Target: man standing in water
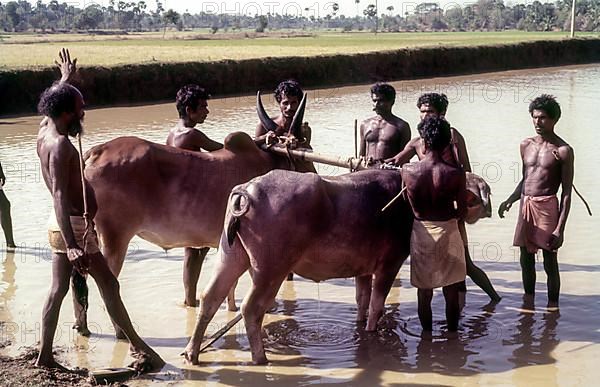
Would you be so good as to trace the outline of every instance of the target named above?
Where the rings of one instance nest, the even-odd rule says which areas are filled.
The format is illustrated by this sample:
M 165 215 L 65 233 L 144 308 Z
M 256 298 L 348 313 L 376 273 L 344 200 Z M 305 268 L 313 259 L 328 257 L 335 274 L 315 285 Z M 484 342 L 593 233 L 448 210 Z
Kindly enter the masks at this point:
M 411 284 L 418 288 L 418 314 L 424 332 L 432 332 L 432 320 L 431 301 L 434 288 L 442 287 L 446 303 L 446 314 L 448 331 L 453 332 L 457 331 L 460 313 L 459 298 L 459 290 L 465 279 L 466 271 L 465 256 L 457 219 L 463 219 L 466 213 L 466 179 L 464 170 L 446 162 L 443 156 L 444 151 L 450 143 L 451 136 L 450 127 L 446 120 L 440 117 L 428 117 L 419 123 L 418 129 L 425 146 L 425 155 L 420 161 L 407 164 L 402 169 L 402 179 L 406 186 L 407 195 L 415 216 L 411 237 Z
M 0 220 L 1 226 L 4 232 L 7 249 L 15 249 L 16 245 L 14 241 L 12 225 L 12 221 L 10 211 L 11 205 L 3 190 L 4 184 L 5 186 L 6 178 L 4 173 L 0 162 Z
M 265 143 L 277 142 L 278 137 L 286 136 L 288 139 L 299 141 L 297 147 L 311 150 L 310 142 L 311 140 L 311 129 L 306 122 L 301 125 L 299 136 L 291 132 L 291 125 L 295 115 L 300 106 L 304 93 L 299 83 L 294 80 L 281 81 L 273 94 L 279 107 L 280 113 L 277 117 L 271 118 L 266 117 L 268 122 L 264 121 L 259 111 L 260 122 L 257 125 L 255 132 L 255 141 L 258 146 Z M 294 163 L 295 169 L 299 172 L 316 172 L 316 170 L 311 162 L 296 160 Z
M 557 258 L 557 251 L 563 244 L 565 228 L 570 209 L 574 172 L 574 152 L 570 145 L 554 133 L 554 128 L 561 115 L 560 106 L 553 96 L 544 94 L 533 100 L 529 106 L 529 112 L 537 135 L 522 141 L 520 145 L 520 151 L 523 164 L 523 178 L 508 199 L 501 204 L 498 211 L 500 218 L 504 218 L 504 213 L 509 210 L 514 202 L 521 200 L 517 224 L 513 244 L 520 247 L 520 261 L 524 289 L 526 296 L 534 297 L 536 279 L 535 258 L 538 248 L 543 250 L 544 268 L 547 275 L 548 307 L 558 307 L 560 287 L 560 279 Z M 556 196 L 559 187 L 562 187 L 560 204 Z
M 373 164 L 376 161 L 384 160 L 394 156 L 404 149 L 411 137 L 410 127 L 408 123 L 392 113 L 392 108 L 395 101 L 396 91 L 392 86 L 386 83 L 377 83 L 370 88 L 373 106 L 376 116 L 366 119 L 361 123 L 360 132 L 360 147 L 359 156 L 363 156 L 368 160 L 367 165 Z
M 197 124 L 202 124 L 209 113 L 208 106 L 209 93 L 203 88 L 193 83 L 182 87 L 177 93 L 176 104 L 179 115 L 179 120 L 176 126 L 170 130 L 165 144 L 175 147 L 195 151 L 214 151 L 223 148 L 222 144 L 211 139 L 201 131 L 195 128 Z M 183 278 L 185 294 L 184 305 L 193 307 L 197 306 L 196 293 L 197 285 L 203 262 L 209 250 L 208 246 L 202 248 L 184 247 L 184 265 Z
M 52 345 L 62 302 L 69 288 L 69 280 L 74 269 L 82 275 L 89 273 L 95 279 L 111 319 L 125 334 L 130 342 L 132 354 L 137 360 L 131 365 L 141 373 L 162 368 L 164 361 L 135 332 L 120 296 L 118 281 L 111 272 L 98 248 L 96 234 L 92 227 L 87 228 L 84 216 L 91 222 L 96 211 L 96 205 L 92 191 L 87 190 L 84 201 L 80 163 L 80 156 L 68 137 L 82 133 L 82 122 L 84 115 L 84 100 L 79 90 L 67 83 L 59 83 L 45 90 L 41 97 L 38 107 L 40 113 L 46 116 L 41 125 L 37 141 L 37 152 L 40 159 L 43 178 L 53 198 L 54 212 L 52 220 L 59 226 L 49 228 L 49 240 L 52 251 L 52 281 L 50 291 L 42 313 L 42 334 L 37 365 L 55 368 L 64 368 L 54 360 Z
M 486 292 L 493 302 L 499 302 L 501 298 L 494 288 L 484 271 L 475 265 L 471 259 L 468 247 L 468 240 L 464 219 L 459 220 L 459 228 L 464 246 L 467 270 L 467 274 L 473 281 L 477 285 Z M 458 130 L 452 127 L 450 144 L 443 150 L 442 155 L 446 163 L 463 168 L 465 172 L 472 172 L 465 141 L 463 137 Z M 444 118 L 447 110 L 448 100 L 445 94 L 433 93 L 427 93 L 420 96 L 417 102 L 417 106 L 420 111 L 420 116 L 421 120 L 431 117 L 440 117 Z M 416 155 L 420 160 L 424 158 L 426 154 L 424 138 L 418 137 L 411 140 L 406 146 L 403 151 L 391 159 L 385 160 L 400 166 L 407 162 Z M 464 305 L 464 301 L 466 290 L 466 283 L 461 286 L 461 304 Z

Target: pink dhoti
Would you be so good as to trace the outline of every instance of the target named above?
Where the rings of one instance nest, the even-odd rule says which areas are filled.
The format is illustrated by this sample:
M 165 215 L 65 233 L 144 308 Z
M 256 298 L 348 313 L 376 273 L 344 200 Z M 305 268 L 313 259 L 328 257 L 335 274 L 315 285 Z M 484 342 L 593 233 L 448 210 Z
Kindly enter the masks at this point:
M 411 285 L 421 289 L 432 289 L 446 286 L 466 280 L 466 268 L 464 246 L 456 219 L 451 219 L 447 221 L 427 221 L 414 219 L 410 245 L 411 255 Z
M 516 226 L 513 245 L 526 248 L 529 253 L 536 253 L 538 249 L 549 250 L 549 243 L 558 223 L 559 213 L 559 207 L 556 195 L 540 196 L 534 196 L 522 195 L 521 200 L 520 209 L 518 221 Z

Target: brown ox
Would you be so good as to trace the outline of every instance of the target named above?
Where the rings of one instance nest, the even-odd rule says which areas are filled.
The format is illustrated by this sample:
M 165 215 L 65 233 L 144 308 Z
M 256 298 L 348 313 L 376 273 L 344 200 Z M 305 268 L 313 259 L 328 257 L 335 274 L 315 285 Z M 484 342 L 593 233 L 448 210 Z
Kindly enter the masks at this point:
M 85 175 L 98 203 L 98 210 L 94 219 L 110 269 L 116 276 L 120 273 L 130 240 L 136 235 L 165 249 L 190 246 L 205 247 L 217 247 L 223 224 L 228 195 L 234 186 L 279 166 L 279 160 L 258 149 L 252 139 L 246 133 L 236 132 L 226 138 L 223 149 L 212 152 L 193 152 L 151 142 L 134 137 L 122 137 L 92 148 L 86 155 Z M 232 296 L 229 300 L 230 310 L 236 307 Z
M 85 176 L 94 193 L 98 206 L 98 211 L 94 219 L 102 243 L 104 255 L 114 276 L 120 274 L 130 240 L 136 235 L 165 249 L 180 247 L 217 247 L 223 224 L 228 195 L 233 187 L 275 168 L 290 168 L 290 163 L 287 159 L 261 151 L 246 133 L 236 132 L 227 136 L 224 142 L 224 148 L 213 152 L 194 152 L 158 144 L 133 137 L 122 137 L 92 148 L 85 156 Z M 306 104 L 305 94 L 296 112 L 290 127 L 293 133 L 297 133 L 301 126 Z M 265 111 L 258 92 L 257 99 L 257 112 L 262 123 L 268 128 L 276 126 Z M 81 332 L 87 332 L 85 315 L 78 315 L 76 324 Z M 233 289 L 228 299 L 229 310 L 236 310 Z
M 368 311 L 367 330 L 373 331 L 383 312 L 385 299 L 401 265 L 409 255 L 409 244 L 413 215 L 405 199 L 398 200 L 384 212 L 380 211 L 401 189 L 400 174 L 394 171 L 370 170 L 327 178 L 311 173 L 302 174 L 290 171 L 276 170 L 236 187 L 231 194 L 227 209 L 225 228 L 220 244 L 221 257 L 200 302 L 200 312 L 196 328 L 185 352 L 186 359 L 195 364 L 198 360 L 199 349 L 207 326 L 232 285 L 248 269 L 253 283 L 242 304 L 242 312 L 251 348 L 253 362 L 260 364 L 267 362 L 260 333 L 265 312 L 272 304 L 280 285 L 290 271 L 315 281 L 344 277 L 356 276 L 357 320 L 363 320 Z

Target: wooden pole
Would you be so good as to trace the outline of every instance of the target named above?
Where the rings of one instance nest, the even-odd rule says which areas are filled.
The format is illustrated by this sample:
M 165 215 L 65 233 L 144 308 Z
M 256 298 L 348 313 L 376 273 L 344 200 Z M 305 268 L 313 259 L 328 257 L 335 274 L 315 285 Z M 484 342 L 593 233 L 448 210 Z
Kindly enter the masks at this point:
M 364 164 L 364 160 L 359 158 L 351 157 L 332 156 L 319 154 L 305 149 L 288 149 L 284 146 L 277 144 L 270 146 L 264 144 L 260 147 L 264 150 L 284 156 L 290 156 L 295 159 L 326 164 L 350 169 L 354 171 L 357 170 L 368 169 Z
M 354 157 L 357 158 L 358 156 L 358 123 L 356 118 L 354 121 Z
M 576 0 L 572 0 L 572 5 L 571 20 L 571 24 L 570 37 L 573 38 L 575 37 L 575 18 L 576 4 Z

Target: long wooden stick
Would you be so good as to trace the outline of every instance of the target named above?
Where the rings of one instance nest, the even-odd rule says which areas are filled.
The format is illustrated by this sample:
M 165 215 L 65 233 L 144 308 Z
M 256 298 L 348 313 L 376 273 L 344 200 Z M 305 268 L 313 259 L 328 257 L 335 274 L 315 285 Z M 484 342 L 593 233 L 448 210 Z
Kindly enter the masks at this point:
M 206 342 L 202 344 L 199 350 L 200 353 L 207 349 L 209 347 L 216 341 L 226 333 L 242 319 L 241 313 L 239 313 L 222 328 L 213 334 Z
M 348 168 L 354 171 L 357 170 L 367 169 L 363 159 L 359 158 L 350 157 L 330 156 L 317 153 L 304 149 L 289 149 L 284 146 L 277 144 L 270 146 L 264 144 L 260 147 L 264 150 L 285 156 L 290 156 L 296 159 L 326 164 L 341 167 Z
M 354 157 L 358 159 L 358 122 L 356 118 L 354 121 Z

